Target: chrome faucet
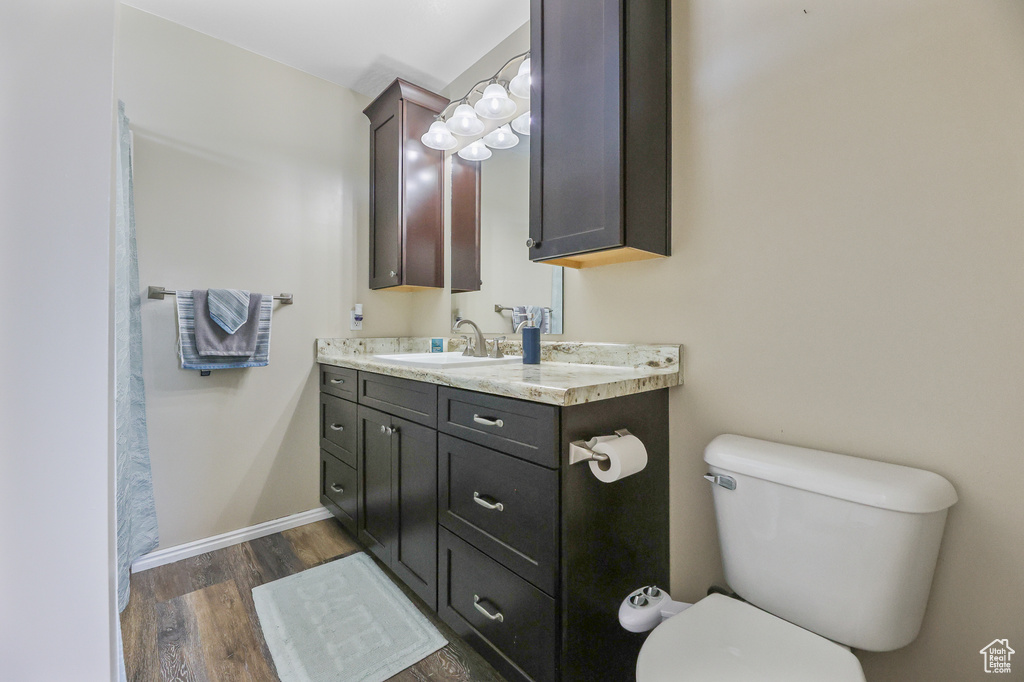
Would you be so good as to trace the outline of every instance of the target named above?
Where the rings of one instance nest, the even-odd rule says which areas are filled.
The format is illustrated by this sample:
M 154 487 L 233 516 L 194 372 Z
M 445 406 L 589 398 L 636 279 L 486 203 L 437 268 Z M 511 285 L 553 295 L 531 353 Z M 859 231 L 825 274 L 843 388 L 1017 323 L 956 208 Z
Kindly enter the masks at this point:
M 475 335 L 473 343 L 467 343 L 467 346 L 462 356 L 477 357 L 487 357 L 487 353 L 486 342 L 480 328 L 474 322 L 467 318 L 461 318 L 454 326 L 452 331 L 458 331 L 464 324 L 468 324 L 473 328 Z

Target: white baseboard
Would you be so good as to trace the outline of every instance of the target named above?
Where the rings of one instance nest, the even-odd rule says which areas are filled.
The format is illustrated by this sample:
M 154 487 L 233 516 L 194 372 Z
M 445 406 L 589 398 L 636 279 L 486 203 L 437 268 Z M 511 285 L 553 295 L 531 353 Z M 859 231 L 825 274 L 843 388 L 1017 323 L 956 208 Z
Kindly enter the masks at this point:
M 319 507 L 314 509 L 210 537 L 163 549 L 156 550 L 142 556 L 133 563 L 131 568 L 132 572 L 139 572 L 192 557 L 212 551 L 332 517 L 331 511 L 324 507 Z

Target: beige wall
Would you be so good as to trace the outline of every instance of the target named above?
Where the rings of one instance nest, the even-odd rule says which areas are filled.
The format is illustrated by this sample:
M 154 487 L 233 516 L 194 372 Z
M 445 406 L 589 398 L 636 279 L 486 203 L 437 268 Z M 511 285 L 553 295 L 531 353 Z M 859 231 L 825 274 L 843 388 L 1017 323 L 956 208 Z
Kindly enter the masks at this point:
M 997 636 L 1024 645 L 1024 392 L 1024 4 L 933 1 L 818 3 L 696 0 L 673 3 L 673 255 L 670 259 L 566 272 L 566 337 L 585 340 L 683 342 L 686 385 L 671 392 L 672 596 L 693 601 L 720 576 L 720 560 L 701 450 L 717 433 L 731 432 L 931 469 L 951 479 L 961 498 L 951 512 L 921 638 L 897 653 L 861 655 L 869 681 L 960 680 L 983 678 L 979 650 Z
M 0 679 L 24 682 L 67 680 L 110 682 L 114 652 L 115 596 L 111 566 L 113 550 L 110 350 L 112 153 L 114 140 L 113 62 L 116 4 L 111 0 L 5 0 L 0 3 L 0 292 L 0 504 Z
M 154 482 L 162 548 L 318 507 L 317 385 L 313 338 L 348 335 L 347 312 L 357 298 L 366 305 L 365 335 L 405 334 L 408 302 L 366 295 L 368 172 L 368 123 L 360 111 L 369 101 L 356 93 L 126 6 L 120 29 L 118 93 L 132 122 L 135 144 L 135 194 L 141 284 L 180 288 L 237 287 L 268 293 L 293 292 L 294 306 L 275 304 L 270 367 L 214 372 L 209 378 L 180 368 L 176 355 L 175 299 L 143 301 L 145 373 Z

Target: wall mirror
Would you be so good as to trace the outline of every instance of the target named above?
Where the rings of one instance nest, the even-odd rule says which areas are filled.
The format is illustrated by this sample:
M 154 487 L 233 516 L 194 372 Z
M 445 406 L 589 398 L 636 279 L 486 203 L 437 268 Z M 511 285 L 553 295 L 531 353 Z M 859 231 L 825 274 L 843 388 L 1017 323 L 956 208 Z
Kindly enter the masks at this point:
M 449 237 L 452 323 L 466 317 L 477 323 L 485 333 L 512 334 L 514 322 L 526 308 L 544 315 L 544 334 L 561 334 L 564 314 L 563 268 L 530 261 L 526 244 L 529 234 L 530 150 L 529 119 L 530 97 L 516 97 L 514 85 L 510 97 L 517 105 L 515 112 L 497 119 L 480 118 L 486 127 L 478 136 L 456 136 L 459 144 L 446 152 L 447 189 L 446 232 Z M 530 27 L 529 22 L 514 31 L 449 86 L 444 94 L 453 101 L 446 112 L 450 118 L 463 97 L 478 81 L 489 79 L 497 72 L 499 82 L 507 87 L 512 79 L 519 74 L 523 58 L 512 59 L 530 50 Z M 486 82 L 474 88 L 467 102 L 472 105 L 482 97 Z M 471 160 L 459 155 L 459 151 L 474 144 L 477 152 L 466 154 L 471 157 L 489 155 L 481 160 Z M 505 132 L 505 137 L 496 139 L 489 134 L 496 130 Z M 502 148 L 510 142 L 509 133 L 518 140 L 513 146 Z M 476 144 L 481 134 L 488 139 Z M 513 63 L 501 68 L 511 58 Z

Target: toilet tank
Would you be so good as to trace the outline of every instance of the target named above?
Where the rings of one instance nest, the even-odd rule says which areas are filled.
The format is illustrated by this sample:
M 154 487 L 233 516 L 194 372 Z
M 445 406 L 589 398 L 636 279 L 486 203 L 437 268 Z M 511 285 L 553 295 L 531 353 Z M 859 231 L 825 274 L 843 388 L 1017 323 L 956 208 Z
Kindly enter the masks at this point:
M 916 638 L 922 622 L 948 508 L 958 500 L 952 485 L 939 474 L 908 467 L 732 435 L 716 437 L 704 451 L 710 474 L 734 479 L 734 490 L 717 483 L 712 486 L 726 581 L 731 589 L 752 604 L 829 639 L 859 649 L 884 652 L 905 646 Z

